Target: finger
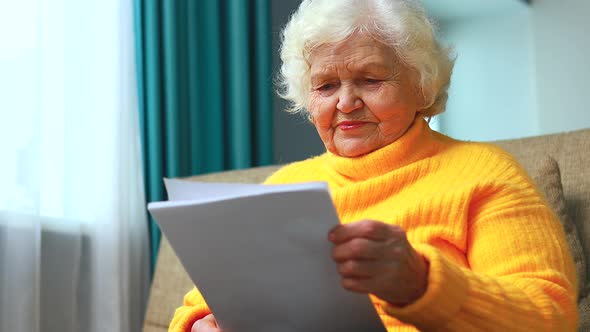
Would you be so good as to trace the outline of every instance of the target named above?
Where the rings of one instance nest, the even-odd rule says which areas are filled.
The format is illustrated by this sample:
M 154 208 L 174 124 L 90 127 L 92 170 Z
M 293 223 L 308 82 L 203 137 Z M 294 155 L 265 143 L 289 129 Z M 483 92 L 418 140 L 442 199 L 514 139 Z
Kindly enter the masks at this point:
M 383 256 L 383 243 L 363 238 L 355 238 L 349 241 L 335 245 L 331 252 L 333 260 L 339 263 L 348 260 L 369 260 L 376 259 Z
M 382 276 L 375 276 L 371 277 L 364 277 L 360 278 L 356 277 L 343 277 L 341 281 L 342 287 L 350 291 L 358 293 L 369 293 L 379 295 L 383 291 L 384 287 L 391 288 L 391 283 L 389 282 L 385 283 Z
M 339 243 L 346 242 L 354 238 L 364 238 L 379 241 L 383 241 L 395 236 L 405 235 L 405 232 L 399 226 L 384 224 L 386 223 L 370 220 L 365 220 L 348 224 L 338 225 L 331 230 L 328 237 L 330 241 L 336 244 Z
M 367 282 L 370 279 L 350 278 L 344 278 L 341 280 L 341 284 L 344 289 L 357 293 L 366 294 L 370 293 Z
M 218 326 L 216 319 L 215 319 L 213 314 L 209 314 L 202 319 L 206 320 L 209 323 L 214 327 L 217 328 Z
M 193 325 L 191 331 L 192 332 L 213 332 L 218 331 L 217 326 L 216 320 L 214 319 L 213 315 L 210 314 L 201 319 L 197 320 Z
M 383 273 L 389 268 L 381 262 L 375 261 L 366 261 L 350 260 L 342 263 L 338 264 L 337 269 L 339 274 L 344 278 L 356 278 L 361 279 L 372 278 Z

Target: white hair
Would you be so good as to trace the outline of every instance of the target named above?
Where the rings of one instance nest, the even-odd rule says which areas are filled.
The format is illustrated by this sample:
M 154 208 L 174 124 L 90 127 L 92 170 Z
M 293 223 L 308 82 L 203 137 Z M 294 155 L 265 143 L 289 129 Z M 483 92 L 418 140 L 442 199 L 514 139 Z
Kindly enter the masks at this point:
M 425 103 L 421 110 L 423 116 L 430 117 L 443 112 L 445 108 L 454 60 L 449 49 L 442 47 L 436 39 L 434 27 L 417 0 L 304 0 L 292 16 L 282 32 L 281 58 L 282 64 L 278 82 L 280 87 L 279 94 L 290 102 L 289 112 L 307 114 L 310 94 L 310 70 L 309 55 L 317 47 L 324 44 L 341 42 L 356 32 L 369 34 L 374 39 L 391 48 L 399 61 L 417 74 L 416 80 L 421 90 Z

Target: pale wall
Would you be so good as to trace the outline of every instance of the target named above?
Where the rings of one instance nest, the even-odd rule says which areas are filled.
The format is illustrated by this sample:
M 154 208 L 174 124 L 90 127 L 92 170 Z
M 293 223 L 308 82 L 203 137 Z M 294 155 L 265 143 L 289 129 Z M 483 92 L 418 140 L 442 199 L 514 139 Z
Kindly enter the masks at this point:
M 541 133 L 551 133 L 590 127 L 590 109 L 588 101 L 590 94 L 590 22 L 588 18 L 590 14 L 590 0 L 534 0 L 533 4 L 534 40 L 534 47 L 536 55 L 536 74 L 539 120 Z
M 529 10 L 523 6 L 523 9 L 474 18 L 468 18 L 439 23 L 444 40 L 453 45 L 458 55 L 453 75 L 447 110 L 440 119 L 442 132 L 456 138 L 471 140 L 492 140 L 536 135 L 539 131 L 538 119 L 535 103 L 534 60 L 531 25 L 532 19 Z

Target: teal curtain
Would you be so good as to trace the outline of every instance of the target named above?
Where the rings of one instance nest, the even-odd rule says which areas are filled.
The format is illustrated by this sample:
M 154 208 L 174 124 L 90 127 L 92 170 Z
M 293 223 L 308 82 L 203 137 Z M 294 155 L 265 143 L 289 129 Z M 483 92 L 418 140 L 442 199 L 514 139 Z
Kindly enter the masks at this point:
M 165 200 L 162 177 L 177 177 L 270 164 L 272 160 L 272 94 L 270 0 L 135 0 L 135 20 L 140 121 L 143 147 L 144 169 L 147 201 Z M 152 269 L 155 264 L 160 240 L 160 230 L 150 219 L 150 230 Z

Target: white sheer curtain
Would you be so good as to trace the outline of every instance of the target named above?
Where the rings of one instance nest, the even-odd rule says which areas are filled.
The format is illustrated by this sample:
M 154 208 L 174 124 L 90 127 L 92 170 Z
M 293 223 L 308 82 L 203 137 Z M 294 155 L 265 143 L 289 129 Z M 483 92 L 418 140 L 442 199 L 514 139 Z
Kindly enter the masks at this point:
M 140 331 L 149 281 L 147 230 L 139 140 L 137 109 L 132 0 L 0 0 L 0 332 Z

